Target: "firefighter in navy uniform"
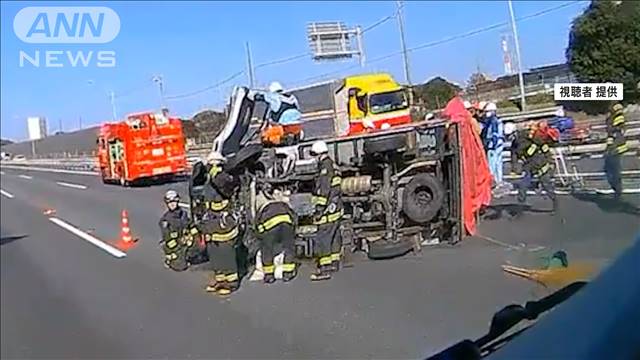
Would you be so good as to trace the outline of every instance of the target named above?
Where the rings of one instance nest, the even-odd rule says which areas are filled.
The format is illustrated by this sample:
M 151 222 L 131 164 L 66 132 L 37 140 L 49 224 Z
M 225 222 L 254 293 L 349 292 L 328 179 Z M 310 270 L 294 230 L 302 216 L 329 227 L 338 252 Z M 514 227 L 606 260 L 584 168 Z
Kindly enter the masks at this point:
M 512 155 L 512 167 L 516 164 L 517 160 L 521 160 L 524 173 L 523 179 L 517 184 L 518 190 L 518 200 L 521 204 L 526 202 L 527 192 L 531 187 L 534 177 L 546 193 L 546 196 L 552 201 L 554 214 L 558 208 L 558 202 L 552 175 L 553 173 L 553 167 L 551 163 L 552 154 L 550 144 L 557 141 L 559 134 L 543 124 L 535 127 L 530 130 L 526 130 L 516 131 L 515 124 L 509 123 L 505 125 L 504 132 L 512 141 L 511 149 Z
M 222 168 L 225 159 L 220 153 L 212 152 L 208 157 L 208 177 L 202 192 L 202 205 L 203 209 L 202 218 L 198 225 L 202 237 L 206 245 L 207 253 L 214 273 L 205 289 L 209 292 L 215 292 L 219 295 L 228 295 L 237 290 L 240 282 L 236 257 L 236 246 L 242 234 L 241 218 L 232 205 L 230 196 L 225 195 L 218 187 L 217 177 L 222 177 L 224 173 Z
M 297 265 L 294 260 L 295 252 L 295 229 L 297 220 L 294 212 L 288 203 L 288 200 L 280 190 L 273 190 L 269 184 L 262 184 L 262 190 L 256 200 L 257 212 L 255 220 L 255 233 L 260 242 L 260 248 L 262 255 L 262 261 L 264 276 L 264 282 L 268 284 L 275 282 L 275 272 L 274 257 L 282 251 L 284 256 L 282 271 L 283 269 L 283 281 L 287 282 L 293 280 L 297 274 Z
M 622 194 L 621 161 L 622 154 L 629 150 L 624 135 L 625 121 L 623 111 L 623 106 L 619 103 L 614 103 L 611 107 L 610 113 L 606 120 L 607 132 L 607 144 L 604 162 L 604 170 L 609 184 L 614 191 L 614 196 L 615 200 L 619 200 Z
M 235 248 L 242 231 L 238 215 L 228 211 L 214 212 L 208 209 L 203 216 L 203 220 L 199 227 L 206 244 L 208 254 L 214 273 L 214 277 L 215 283 L 210 282 L 206 287 L 206 291 L 211 292 L 215 292 L 219 295 L 225 296 L 230 294 L 239 288 L 239 276 Z
M 160 220 L 159 225 L 161 229 L 162 237 L 161 245 L 165 254 L 165 265 L 175 271 L 184 271 L 188 269 L 190 265 L 188 261 L 188 251 L 194 244 L 193 237 L 190 232 L 191 229 L 189 217 L 186 211 L 179 207 L 179 196 L 175 190 L 168 190 L 163 197 L 168 210 L 163 215 Z
M 318 173 L 313 194 L 313 203 L 317 209 L 314 218 L 314 223 L 318 228 L 314 241 L 315 253 L 317 257 L 317 271 L 311 276 L 311 280 L 323 280 L 331 278 L 331 272 L 339 271 L 342 249 L 342 240 L 339 227 L 343 212 L 343 207 L 341 195 L 341 178 L 332 159 L 328 155 L 327 144 L 321 140 L 312 144 L 311 154 L 317 157 L 318 165 Z

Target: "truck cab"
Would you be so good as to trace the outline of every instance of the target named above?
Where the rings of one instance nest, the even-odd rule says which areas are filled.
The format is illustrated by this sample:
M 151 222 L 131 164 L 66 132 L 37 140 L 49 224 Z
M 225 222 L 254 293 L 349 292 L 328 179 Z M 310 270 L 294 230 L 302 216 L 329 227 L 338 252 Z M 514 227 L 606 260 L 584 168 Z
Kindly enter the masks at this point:
M 346 77 L 335 91 L 336 119 L 336 130 L 339 135 L 353 135 L 378 130 L 382 130 L 411 122 L 409 100 L 406 90 L 387 73 L 378 73 Z

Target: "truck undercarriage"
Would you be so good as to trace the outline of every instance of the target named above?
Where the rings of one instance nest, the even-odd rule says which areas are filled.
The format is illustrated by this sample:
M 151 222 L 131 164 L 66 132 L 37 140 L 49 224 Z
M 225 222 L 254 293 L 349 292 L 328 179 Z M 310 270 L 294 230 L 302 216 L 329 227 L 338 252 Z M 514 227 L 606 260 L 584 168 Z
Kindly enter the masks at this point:
M 426 242 L 458 242 L 462 234 L 461 167 L 458 128 L 454 125 L 449 126 L 443 121 L 431 121 L 396 127 L 382 131 L 345 137 L 323 138 L 329 148 L 329 153 L 340 170 L 342 178 L 341 187 L 345 206 L 341 229 L 342 239 L 346 248 L 365 251 L 370 258 L 386 258 L 402 255 L 412 250 L 417 251 Z M 257 132 L 250 132 L 254 105 L 247 96 L 249 89 L 237 87 L 232 98 L 229 120 L 214 143 L 214 150 L 223 153 L 227 158 L 225 170 L 240 180 L 237 202 L 242 209 L 248 226 L 252 229 L 257 188 L 263 183 L 284 191 L 299 219 L 297 249 L 298 256 L 313 256 L 313 239 L 316 229 L 312 222 L 314 208 L 311 204 L 311 193 L 317 172 L 316 160 L 309 154 L 313 139 L 289 146 L 265 147 L 258 140 Z M 194 183 L 192 178 L 191 193 L 197 188 Z

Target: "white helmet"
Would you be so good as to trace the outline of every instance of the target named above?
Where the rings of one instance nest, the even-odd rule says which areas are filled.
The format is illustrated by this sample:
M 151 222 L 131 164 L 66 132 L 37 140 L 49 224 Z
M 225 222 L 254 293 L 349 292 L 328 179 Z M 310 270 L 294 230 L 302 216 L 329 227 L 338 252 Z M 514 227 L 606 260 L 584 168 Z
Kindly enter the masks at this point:
M 485 110 L 488 111 L 493 112 L 497 111 L 497 107 L 495 103 L 491 102 L 490 102 L 486 104 Z
M 169 190 L 165 193 L 164 198 L 165 202 L 168 203 L 174 202 L 178 202 L 180 198 L 178 194 L 175 190 Z
M 219 152 L 215 151 L 212 151 L 207 157 L 207 162 L 211 164 L 219 164 L 224 162 L 225 161 L 225 157 Z
M 276 93 L 283 92 L 284 90 L 282 86 L 279 82 L 275 82 L 274 80 L 269 86 L 269 92 Z
M 328 149 L 327 144 L 323 141 L 317 141 L 315 142 L 314 142 L 311 148 L 311 153 L 317 155 L 328 153 Z
M 503 129 L 505 137 L 506 136 L 508 136 L 512 134 L 516 131 L 516 126 L 513 122 L 509 122 L 504 124 L 504 129 Z
M 465 100 L 463 103 L 465 109 L 470 109 L 472 106 L 470 102 Z
M 478 107 L 479 109 L 484 111 L 486 106 L 487 106 L 487 102 L 485 101 L 480 101 L 478 105 Z

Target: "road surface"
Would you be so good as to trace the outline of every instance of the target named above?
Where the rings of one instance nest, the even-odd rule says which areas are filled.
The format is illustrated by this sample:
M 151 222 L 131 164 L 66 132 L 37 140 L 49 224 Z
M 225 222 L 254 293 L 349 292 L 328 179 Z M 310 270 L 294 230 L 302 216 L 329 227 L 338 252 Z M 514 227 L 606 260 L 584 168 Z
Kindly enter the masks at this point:
M 468 238 L 460 246 L 425 248 L 422 253 L 394 260 L 371 262 L 358 256 L 330 282 L 310 283 L 308 265 L 303 268 L 302 275 L 291 283 L 267 286 L 246 281 L 239 292 L 227 300 L 204 293 L 206 271 L 172 272 L 163 267 L 157 222 L 163 210 L 162 195 L 170 186 L 185 195 L 186 184 L 180 183 L 141 188 L 123 188 L 102 184 L 96 176 L 9 169 L 3 168 L 0 176 L 1 252 L 1 357 L 6 358 L 242 358 L 421 358 L 461 339 L 483 335 L 494 312 L 506 304 L 519 303 L 545 294 L 539 286 L 502 273 L 499 264 L 524 262 L 558 249 L 566 249 L 571 260 L 591 261 L 603 267 L 631 244 L 640 224 L 637 211 L 640 196 L 626 195 L 627 207 L 614 207 L 604 197 L 576 198 L 563 197 L 560 213 L 554 216 L 536 210 L 549 206 L 543 200 L 533 199 L 534 210 L 519 218 L 509 216 L 512 199 L 502 199 L 479 226 L 479 237 Z M 112 246 L 118 240 L 121 209 L 128 210 L 132 232 L 140 241 L 122 255 Z M 44 210 L 56 210 L 45 216 Z

